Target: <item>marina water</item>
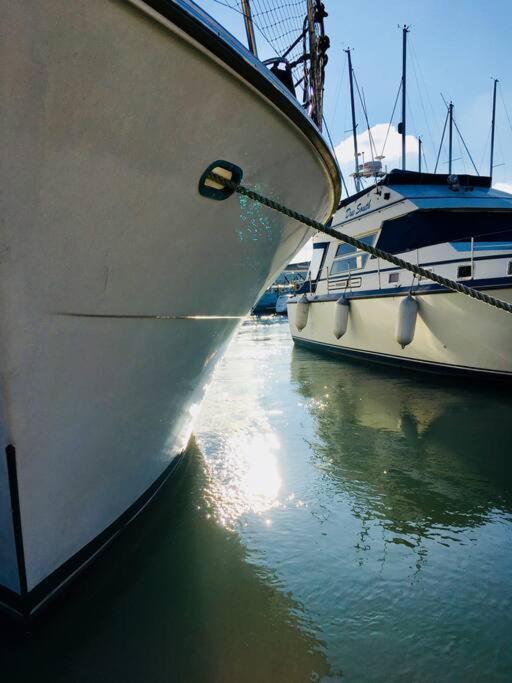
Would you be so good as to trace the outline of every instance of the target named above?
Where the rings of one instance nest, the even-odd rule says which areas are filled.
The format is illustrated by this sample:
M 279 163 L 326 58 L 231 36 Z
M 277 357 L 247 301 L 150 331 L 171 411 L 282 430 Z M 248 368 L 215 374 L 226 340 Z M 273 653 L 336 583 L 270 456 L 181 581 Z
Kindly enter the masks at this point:
M 292 347 L 286 321 L 273 319 L 245 322 L 217 370 L 185 460 L 153 505 L 112 545 L 30 635 L 19 634 L 1 621 L 0 661 L 5 681 L 241 681 L 427 681 L 510 680 L 512 669 L 512 466 L 509 459 L 512 430 L 510 393 L 502 387 L 403 373 L 371 365 L 353 364 Z

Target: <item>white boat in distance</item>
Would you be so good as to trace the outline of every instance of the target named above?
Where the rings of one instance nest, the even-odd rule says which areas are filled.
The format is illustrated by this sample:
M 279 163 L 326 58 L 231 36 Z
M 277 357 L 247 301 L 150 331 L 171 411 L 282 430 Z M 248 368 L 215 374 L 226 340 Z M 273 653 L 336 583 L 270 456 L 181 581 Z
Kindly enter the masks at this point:
M 311 348 L 356 358 L 430 371 L 512 379 L 512 318 L 509 314 L 429 281 L 335 239 L 319 234 L 315 238 L 311 264 L 309 293 L 293 299 L 288 305 L 289 324 L 295 343 Z M 512 195 L 491 188 L 490 177 L 433 174 L 394 170 L 376 184 L 342 201 L 332 223 L 339 231 L 436 273 L 507 301 L 512 302 Z
M 287 89 L 245 48 L 197 6 L 187 0 L 24 0 L 0 0 L 2 23 L 1 74 L 4 92 L 0 129 L 2 168 L 0 291 L 0 420 L 4 454 L 0 459 L 0 597 L 4 605 L 23 615 L 33 614 L 113 537 L 156 492 L 185 448 L 210 373 L 239 320 L 310 235 L 303 225 L 235 195 L 225 201 L 214 201 L 198 193 L 198 180 L 209 164 L 223 158 L 242 167 L 245 182 L 323 221 L 328 219 L 340 199 L 337 165 L 318 129 Z

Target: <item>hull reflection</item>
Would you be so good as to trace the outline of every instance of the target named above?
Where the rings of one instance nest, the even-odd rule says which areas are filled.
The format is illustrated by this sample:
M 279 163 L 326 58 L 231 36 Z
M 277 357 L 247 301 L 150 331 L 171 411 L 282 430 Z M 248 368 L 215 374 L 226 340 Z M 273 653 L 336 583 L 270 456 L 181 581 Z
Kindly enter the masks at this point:
M 439 386 L 439 381 L 393 376 L 390 372 L 376 368 L 367 369 L 322 358 L 305 350 L 294 348 L 290 375 L 298 391 L 307 401 L 307 409 L 314 420 L 316 439 L 311 445 L 315 463 L 343 492 L 351 496 L 361 515 L 375 520 L 393 535 L 389 540 L 417 545 L 425 536 L 448 544 L 454 541 L 458 531 L 485 524 L 498 511 L 506 515 L 512 513 L 511 470 L 508 448 L 512 435 L 512 426 L 509 419 L 512 403 L 509 397 L 484 390 L 472 393 L 459 385 Z

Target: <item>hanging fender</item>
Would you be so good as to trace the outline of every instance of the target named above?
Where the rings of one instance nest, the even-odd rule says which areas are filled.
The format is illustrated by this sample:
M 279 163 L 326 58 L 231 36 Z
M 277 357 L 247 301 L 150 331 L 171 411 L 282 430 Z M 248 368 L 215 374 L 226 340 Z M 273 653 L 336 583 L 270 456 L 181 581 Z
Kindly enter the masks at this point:
M 418 311 L 418 303 L 416 299 L 410 295 L 408 295 L 403 299 L 399 305 L 396 332 L 396 339 L 402 348 L 402 349 L 413 341 L 414 336 Z
M 298 331 L 302 331 L 306 327 L 308 319 L 309 309 L 310 304 L 305 294 L 299 299 L 296 305 L 295 318 L 295 325 Z
M 336 302 L 334 309 L 334 319 L 333 332 L 336 339 L 340 339 L 346 332 L 348 326 L 350 307 L 350 302 L 343 294 Z

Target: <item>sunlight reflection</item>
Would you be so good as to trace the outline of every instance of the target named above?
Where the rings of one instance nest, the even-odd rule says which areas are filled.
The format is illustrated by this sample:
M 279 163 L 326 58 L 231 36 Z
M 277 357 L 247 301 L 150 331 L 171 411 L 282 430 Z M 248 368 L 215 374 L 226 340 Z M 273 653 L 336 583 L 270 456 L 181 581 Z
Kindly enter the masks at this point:
M 282 484 L 276 452 L 280 449 L 279 441 L 274 433 L 269 430 L 263 430 L 254 425 L 252 430 L 246 430 L 229 435 L 223 443 L 217 459 L 206 461 L 210 476 L 210 483 L 207 493 L 207 497 L 219 520 L 225 527 L 232 527 L 244 515 L 250 513 L 261 515 L 279 506 L 278 497 Z M 272 521 L 266 516 L 265 523 L 269 527 Z

